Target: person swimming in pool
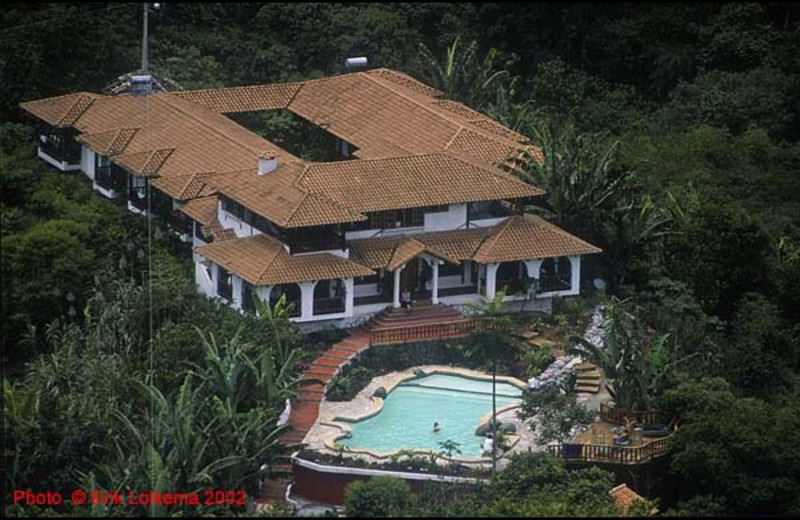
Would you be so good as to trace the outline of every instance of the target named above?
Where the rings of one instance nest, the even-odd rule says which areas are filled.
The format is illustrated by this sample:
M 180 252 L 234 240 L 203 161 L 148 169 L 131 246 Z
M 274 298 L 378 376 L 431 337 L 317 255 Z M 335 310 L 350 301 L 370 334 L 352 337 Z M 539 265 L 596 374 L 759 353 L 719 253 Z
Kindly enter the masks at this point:
M 437 422 L 435 422 L 433 427 L 433 431 L 436 432 L 438 432 L 441 428 L 440 424 Z

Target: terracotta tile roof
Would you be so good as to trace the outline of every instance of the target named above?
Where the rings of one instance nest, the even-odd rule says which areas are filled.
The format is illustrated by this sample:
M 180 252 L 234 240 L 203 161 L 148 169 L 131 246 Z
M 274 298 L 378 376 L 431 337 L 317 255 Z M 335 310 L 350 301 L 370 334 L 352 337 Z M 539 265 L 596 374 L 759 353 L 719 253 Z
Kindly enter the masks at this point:
M 492 228 L 492 232 L 484 241 L 476 252 L 473 257 L 476 262 L 483 263 L 503 262 L 536 258 L 545 258 L 561 256 L 600 253 L 600 249 L 562 230 L 540 217 L 533 215 L 514 215 L 501 224 Z
M 78 92 L 71 94 L 38 100 L 27 102 L 20 105 L 23 109 L 42 120 L 53 126 L 60 127 L 73 126 L 77 120 L 100 95 L 84 92 Z
M 473 228 L 469 229 L 448 231 L 434 232 L 417 235 L 416 238 L 430 247 L 435 248 L 453 258 L 461 261 L 471 259 L 483 240 L 488 234 L 487 228 Z
M 344 258 L 327 253 L 308 255 L 290 255 L 280 242 L 264 235 L 255 236 L 217 242 L 197 248 L 196 252 L 239 276 L 253 285 L 271 285 L 316 280 L 354 277 L 375 274 L 372 270 Z
M 151 182 L 153 186 L 176 200 L 182 201 L 194 198 L 199 196 L 206 185 L 207 179 L 213 175 L 213 172 L 205 172 L 179 176 L 160 177 L 156 178 Z
M 122 153 L 139 130 L 138 128 L 120 128 L 120 129 L 94 133 L 85 133 L 80 135 L 75 139 L 85 144 L 101 155 L 114 156 Z
M 300 187 L 362 212 L 501 199 L 509 199 L 541 195 L 542 191 L 498 169 L 478 165 L 447 153 L 432 154 L 368 160 L 345 161 L 310 164 L 296 183 Z
M 218 191 L 242 204 L 254 212 L 266 218 L 281 227 L 290 228 L 342 223 L 366 220 L 365 216 L 353 209 L 306 189 L 296 186 L 294 182 L 305 169 L 306 165 L 300 162 L 280 163 L 275 171 L 259 177 L 256 169 L 248 176 L 242 178 L 239 182 L 220 187 Z
M 201 226 L 204 234 L 212 236 L 214 240 L 214 243 L 218 243 L 236 239 L 237 237 L 233 230 L 224 228 L 216 217 L 216 215 L 209 224 Z
M 444 94 L 442 92 L 419 81 L 409 75 L 399 71 L 383 68 L 372 70 L 366 73 L 376 76 L 412 91 L 421 94 L 431 97 L 438 97 Z
M 645 500 L 645 498 L 640 495 L 623 483 L 611 489 L 610 494 L 614 497 L 615 503 L 622 508 L 623 514 L 627 514 L 628 510 L 633 503 L 637 501 Z M 658 514 L 658 508 L 654 508 L 649 511 L 649 517 Z
M 303 83 L 286 83 L 284 84 L 272 84 L 181 92 L 175 93 L 176 96 L 202 105 L 212 110 L 224 113 L 230 113 L 279 109 L 286 109 L 293 97 L 301 87 Z
M 382 268 L 393 270 L 403 263 L 420 254 L 423 250 L 453 263 L 470 259 L 480 263 L 490 263 L 595 253 L 601 250 L 534 215 L 513 216 L 498 226 L 416 234 L 411 237 L 378 237 L 352 240 L 348 242 L 352 260 L 375 269 Z
M 190 200 L 184 203 L 179 209 L 191 218 L 202 225 L 208 225 L 217 218 L 218 200 L 216 196 L 207 196 Z
M 350 248 L 350 258 L 356 262 L 374 269 L 385 268 L 390 261 L 397 245 L 401 237 L 378 237 L 372 238 L 359 239 L 348 241 L 348 245 Z
M 417 240 L 413 237 L 404 237 L 399 240 L 386 267 L 387 270 L 393 271 L 403 264 L 416 257 L 423 252 L 429 253 L 454 264 L 460 263 L 459 260 L 455 259 L 433 247 L 427 245 Z
M 347 242 L 350 249 L 350 258 L 356 262 L 374 269 L 384 268 L 391 271 L 422 253 L 427 252 L 451 263 L 458 264 L 460 260 L 469 259 L 479 244 L 486 231 L 482 229 L 468 233 L 464 231 L 438 232 L 412 235 L 412 237 L 397 236 L 393 237 L 380 237 L 352 240 Z M 460 248 L 435 247 L 434 245 L 447 244 L 442 240 L 431 239 L 431 235 L 440 235 L 447 232 L 451 243 L 462 243 Z M 458 253 L 466 253 L 462 255 L 453 254 L 454 251 Z
M 175 150 L 175 148 L 161 148 L 151 151 L 147 151 L 116 156 L 113 161 L 126 169 L 134 175 L 147 177 L 159 174 L 161 167 Z
M 364 220 L 363 212 L 538 195 L 543 192 L 490 165 L 501 162 L 524 146 L 514 133 L 460 103 L 438 99 L 439 92 L 402 73 L 384 68 L 293 84 L 240 87 L 175 94 L 159 93 L 144 97 L 125 95 L 111 97 L 80 93 L 23 104 L 23 108 L 51 122 L 72 121 L 86 143 L 135 175 L 158 175 L 157 186 L 176 198 L 189 198 L 223 191 L 255 212 L 288 228 Z M 220 114 L 219 110 L 257 110 L 283 105 L 360 147 L 355 154 L 365 160 L 308 164 Z M 262 180 L 256 173 L 257 159 L 263 152 L 276 155 L 280 167 Z M 217 172 L 207 179 L 195 174 Z

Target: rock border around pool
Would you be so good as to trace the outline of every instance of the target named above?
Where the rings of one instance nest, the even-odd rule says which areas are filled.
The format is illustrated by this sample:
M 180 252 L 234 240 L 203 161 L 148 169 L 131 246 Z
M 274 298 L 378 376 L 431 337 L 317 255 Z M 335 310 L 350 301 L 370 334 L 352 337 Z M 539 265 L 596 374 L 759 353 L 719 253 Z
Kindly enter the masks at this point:
M 399 385 L 404 382 L 435 374 L 452 375 L 483 381 L 491 381 L 491 375 L 465 368 L 437 365 L 425 365 L 387 374 L 375 378 L 350 401 L 334 403 L 323 401 L 318 422 L 307 434 L 306 439 L 311 441 L 315 436 L 326 449 L 336 453 L 336 444 L 351 434 L 351 428 L 342 422 L 359 422 L 374 416 L 383 411 L 384 399 L 374 395 L 378 388 L 385 388 L 386 398 Z M 365 456 L 380 460 L 385 460 L 404 451 L 419 455 L 439 454 L 439 460 L 467 464 L 483 464 L 492 462 L 490 457 L 455 457 L 449 458 L 437 451 L 421 449 L 409 449 L 385 451 L 372 450 L 364 448 L 347 448 L 345 453 Z M 510 384 L 522 390 L 527 387 L 526 383 L 515 378 L 506 376 L 496 376 L 497 382 Z M 509 447 L 498 459 L 502 457 L 516 446 L 520 439 L 519 435 L 508 435 Z M 491 411 L 483 415 L 478 422 L 478 428 L 486 427 L 491 420 Z M 503 406 L 497 410 L 498 414 L 520 407 L 522 403 L 517 403 Z M 327 432 L 317 426 L 327 427 Z

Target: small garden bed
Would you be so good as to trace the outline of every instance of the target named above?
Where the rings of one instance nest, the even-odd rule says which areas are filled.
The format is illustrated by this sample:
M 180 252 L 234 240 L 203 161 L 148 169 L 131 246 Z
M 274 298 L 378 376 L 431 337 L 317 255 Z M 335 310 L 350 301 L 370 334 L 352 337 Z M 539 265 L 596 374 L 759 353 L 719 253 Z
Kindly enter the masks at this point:
M 407 450 L 401 451 L 382 462 L 372 462 L 360 458 L 346 457 L 341 454 L 328 454 L 310 450 L 302 450 L 295 457 L 308 461 L 330 466 L 345 467 L 377 470 L 454 476 L 474 478 L 488 478 L 491 472 L 489 468 L 473 467 L 460 463 L 438 464 L 440 456 L 438 454 L 424 455 Z

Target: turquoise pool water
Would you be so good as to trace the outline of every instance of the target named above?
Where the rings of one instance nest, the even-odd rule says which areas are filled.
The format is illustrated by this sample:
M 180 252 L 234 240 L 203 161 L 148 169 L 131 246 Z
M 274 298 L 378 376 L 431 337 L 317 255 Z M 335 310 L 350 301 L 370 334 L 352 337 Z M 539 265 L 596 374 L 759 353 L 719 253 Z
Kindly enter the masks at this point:
M 481 416 L 491 411 L 492 402 L 491 391 L 491 381 L 476 380 L 458 376 L 435 374 L 403 383 L 394 389 L 385 399 L 383 411 L 368 419 L 352 423 L 352 437 L 338 441 L 348 447 L 387 451 L 406 449 L 422 449 L 441 450 L 438 442 L 448 440 L 460 443 L 461 457 L 480 457 L 482 438 L 474 434 Z M 520 401 L 521 389 L 507 383 L 497 382 L 497 408 Z M 433 432 L 434 421 L 441 425 L 440 431 Z

